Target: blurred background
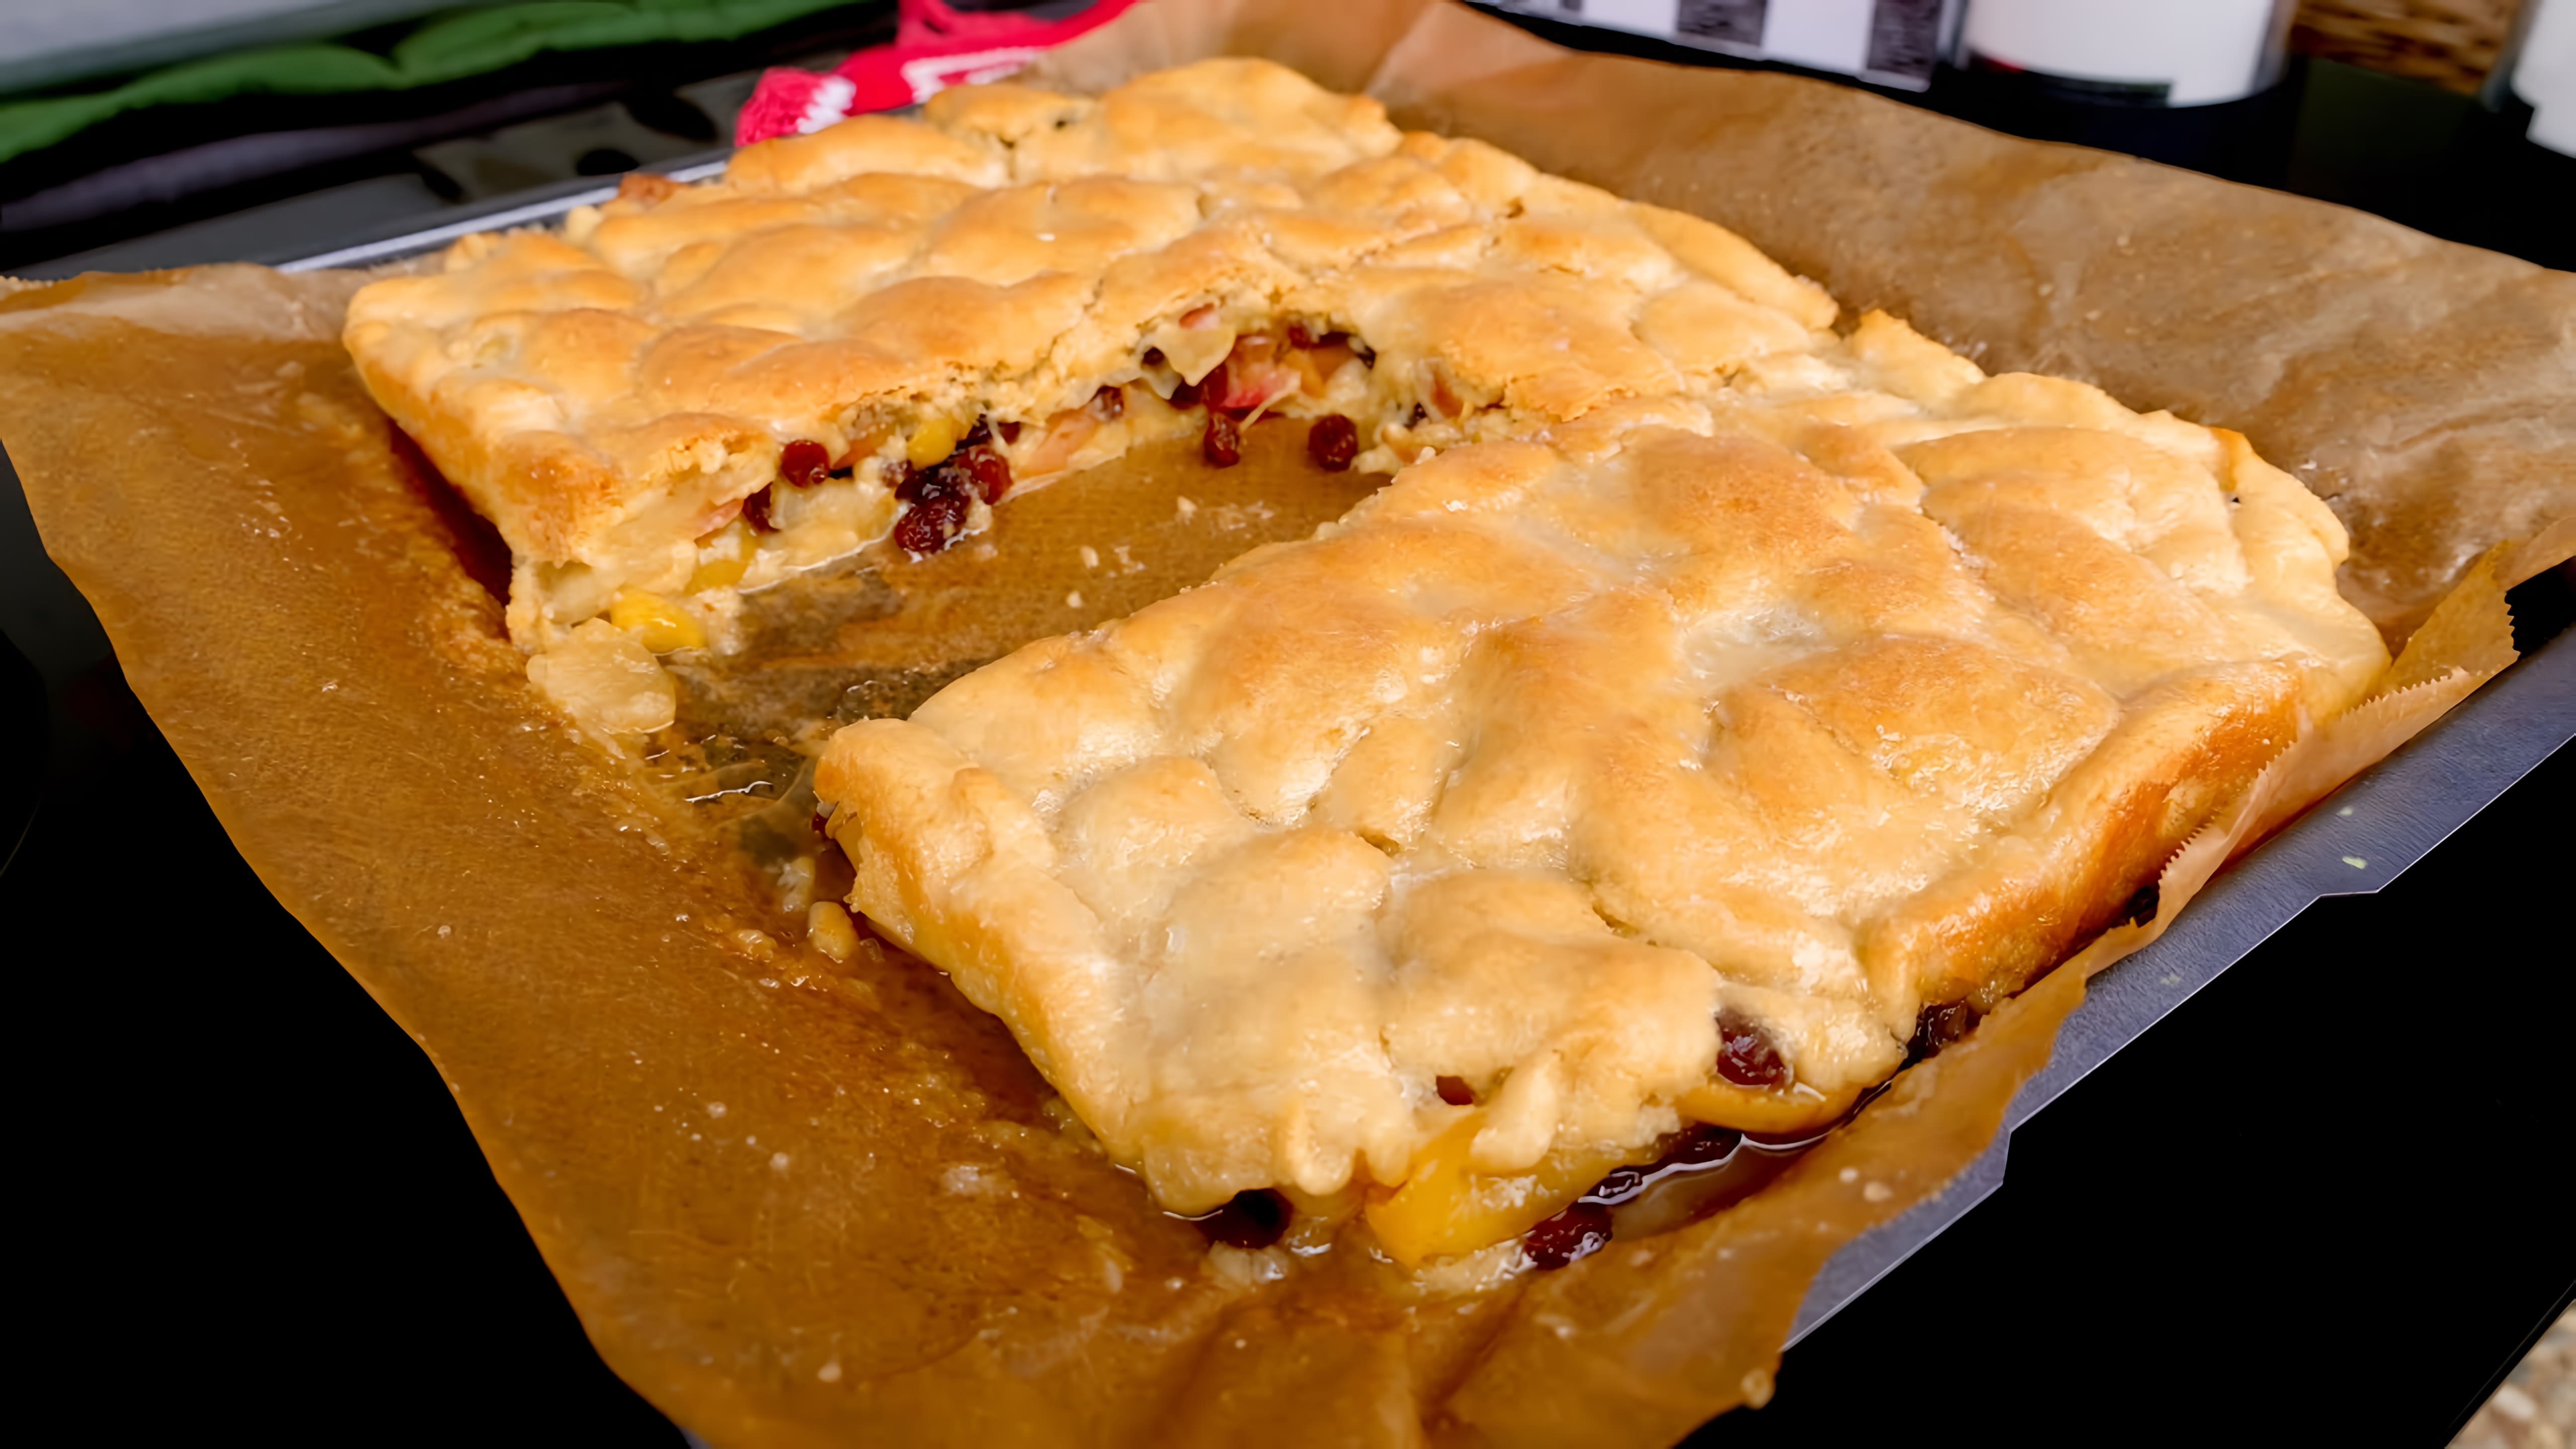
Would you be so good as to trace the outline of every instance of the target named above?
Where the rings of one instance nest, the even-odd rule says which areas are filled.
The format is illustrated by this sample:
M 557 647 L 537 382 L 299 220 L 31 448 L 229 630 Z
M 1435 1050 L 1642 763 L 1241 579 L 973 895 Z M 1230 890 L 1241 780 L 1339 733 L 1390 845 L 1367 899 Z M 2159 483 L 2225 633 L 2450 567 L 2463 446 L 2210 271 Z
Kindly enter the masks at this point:
M 2576 262 L 2576 69 L 2576 0 L 1510 0 L 1496 8 L 1561 43 L 1667 58 L 1765 66 L 1845 81 L 2016 135 L 2123 151 L 2241 181 L 2352 205 L 2434 234 L 2565 268 Z
M 635 3 L 564 3 L 553 0 L 101 0 L 57 6 L 16 0 L 0 8 L 0 271 L 47 276 L 226 260 L 280 261 L 551 185 L 719 154 L 763 66 L 823 66 L 894 33 L 893 6 L 812 0 L 639 0 Z
M 891 0 L 90 0 L 80 4 L 14 0 L 0 7 L 0 271 L 33 277 L 222 260 L 284 261 L 639 167 L 667 170 L 719 156 L 763 67 L 821 68 L 895 33 Z M 2015 133 L 2116 149 L 2361 207 L 2445 237 L 2569 266 L 2576 229 L 2576 0 L 1513 0 L 1487 7 L 1561 43 L 1702 64 L 1759 66 L 1824 76 Z M 946 10 L 1065 16 L 1087 0 L 955 0 Z
M 257 883 L 129 692 L 86 605 L 45 559 L 12 476 L 0 490 L 0 671 L 13 771 L 0 791 L 0 911 L 23 986 L 16 1016 L 66 1060 L 21 1070 L 32 1133 L 29 1299 L 47 1340 L 30 1381 L 102 1433 L 248 1431 L 288 1441 L 678 1443 L 678 1432 L 600 1365 L 424 1056 Z M 2424 974 L 2460 956 L 2459 904 L 2528 906 L 2563 894 L 2569 762 L 2559 758 L 2380 895 L 2323 902 L 2016 1136 L 2006 1186 L 1791 1355 L 1774 1405 L 1717 1425 L 1709 1444 L 1834 1443 L 1977 1424 L 1996 1443 L 2270 1435 L 2332 1441 L 2564 1445 L 2570 1358 L 2562 1342 L 2504 1379 L 2565 1305 L 2576 1268 L 2561 1076 L 2572 982 L 2546 972 L 2481 1032 L 2486 1077 L 2375 1092 L 2390 1033 L 2420 1031 Z M 0 0 L 0 275 L 44 278 L 220 261 L 286 262 L 548 206 L 638 168 L 685 172 L 720 160 L 764 69 L 824 69 L 897 33 L 893 0 Z M 1808 73 L 2030 137 L 2096 145 L 2359 207 L 2446 238 L 2576 267 L 2576 0 L 1514 0 L 1487 8 L 1558 43 L 1684 62 Z M 2235 1107 L 2223 1122 L 2179 1097 L 2287 1040 L 2364 1079 L 2349 1108 Z M 2527 645 L 2548 637 L 2574 612 L 2562 569 L 2516 592 Z M 948 11 L 1075 15 L 1087 0 L 951 0 Z M 2320 964 L 2346 983 L 2321 999 Z

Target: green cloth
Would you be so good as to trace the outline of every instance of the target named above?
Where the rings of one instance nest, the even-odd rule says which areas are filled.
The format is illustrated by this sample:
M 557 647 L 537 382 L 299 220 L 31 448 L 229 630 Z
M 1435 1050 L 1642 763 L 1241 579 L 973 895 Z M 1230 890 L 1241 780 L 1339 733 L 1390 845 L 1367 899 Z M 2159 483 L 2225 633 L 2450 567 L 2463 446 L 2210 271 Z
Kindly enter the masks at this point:
M 410 89 L 496 71 L 548 51 L 568 51 L 676 41 L 730 40 L 840 5 L 852 0 L 531 0 L 521 3 L 460 11 L 428 22 L 382 54 L 326 43 L 284 45 L 205 58 L 162 69 L 100 92 L 0 103 L 0 162 L 48 146 L 123 111 L 158 105 L 209 102 L 247 93 L 321 94 Z

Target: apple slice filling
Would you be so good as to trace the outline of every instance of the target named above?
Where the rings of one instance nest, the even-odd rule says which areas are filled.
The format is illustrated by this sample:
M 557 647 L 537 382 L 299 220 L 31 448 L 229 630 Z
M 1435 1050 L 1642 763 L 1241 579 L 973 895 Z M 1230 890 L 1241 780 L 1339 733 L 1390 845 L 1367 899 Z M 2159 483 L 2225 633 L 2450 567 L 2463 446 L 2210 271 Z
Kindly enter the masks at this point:
M 1160 346 L 1142 349 L 1128 377 L 1100 383 L 1085 402 L 1038 418 L 943 413 L 857 424 L 848 430 L 856 441 L 838 451 L 819 439 L 794 439 L 780 449 L 775 478 L 714 516 L 697 540 L 697 563 L 680 592 L 620 587 L 597 612 L 658 656 L 692 648 L 728 653 L 741 646 L 733 623 L 739 597 L 886 539 L 915 560 L 939 553 L 989 526 L 992 509 L 1007 496 L 1104 463 L 1145 443 L 1196 434 L 1208 462 L 1227 467 L 1240 460 L 1242 430 L 1270 415 L 1307 421 L 1307 456 L 1325 471 L 1389 468 L 1453 438 L 1427 436 L 1425 422 L 1455 418 L 1467 410 L 1439 368 L 1402 380 L 1377 377 L 1375 353 L 1348 333 L 1301 319 L 1234 335 L 1220 354 L 1203 344 L 1194 378 Z M 1210 306 L 1183 313 L 1177 328 L 1225 343 Z

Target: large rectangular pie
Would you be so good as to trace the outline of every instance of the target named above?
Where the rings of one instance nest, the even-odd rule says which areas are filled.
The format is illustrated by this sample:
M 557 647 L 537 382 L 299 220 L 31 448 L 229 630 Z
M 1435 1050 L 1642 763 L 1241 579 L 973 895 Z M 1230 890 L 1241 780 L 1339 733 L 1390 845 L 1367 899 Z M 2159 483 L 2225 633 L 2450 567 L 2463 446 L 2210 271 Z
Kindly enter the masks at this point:
M 1040 641 L 953 684 L 906 720 L 864 721 L 833 736 L 815 781 L 857 875 L 850 905 L 999 1016 L 1110 1153 L 1177 1212 L 1278 1193 L 1312 1224 L 1349 1223 L 1403 1264 L 1518 1263 L 1514 1241 L 1621 1164 L 1651 1161 L 1692 1124 L 1791 1136 L 1829 1124 L 1896 1069 L 2120 920 L 2153 913 L 2160 868 L 2307 723 L 2345 708 L 2388 661 L 2376 630 L 2335 589 L 2345 534 L 2327 508 L 2232 433 L 2129 409 L 2089 385 L 1981 369 L 1882 313 L 1856 318 L 1719 226 L 1544 174 L 1489 145 L 1396 130 L 1379 107 L 1255 60 L 1157 72 L 1093 100 L 1004 84 L 944 92 L 918 121 L 874 117 L 746 150 L 708 186 L 639 185 L 563 229 L 460 243 L 442 274 L 377 282 L 352 303 L 347 339 L 372 390 L 513 546 L 511 625 L 541 682 L 606 729 L 650 729 L 669 716 L 655 653 L 736 647 L 739 595 L 880 540 L 926 554 L 979 527 L 1005 497 L 1161 436 L 1196 435 L 1216 464 L 1260 418 L 1294 418 L 1319 464 L 1394 472 L 1387 487 L 1312 539 L 1255 550 L 1198 587 L 1093 632 Z

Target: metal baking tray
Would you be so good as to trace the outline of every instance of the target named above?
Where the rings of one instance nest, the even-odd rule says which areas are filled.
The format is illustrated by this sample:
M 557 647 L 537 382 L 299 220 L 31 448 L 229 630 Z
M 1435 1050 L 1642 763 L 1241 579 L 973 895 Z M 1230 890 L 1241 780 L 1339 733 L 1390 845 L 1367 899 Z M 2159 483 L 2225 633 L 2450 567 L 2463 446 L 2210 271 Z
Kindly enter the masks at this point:
M 369 268 L 414 257 L 436 250 L 471 233 L 527 227 L 555 222 L 578 206 L 599 204 L 617 195 L 620 182 L 601 183 L 586 178 L 519 193 L 481 206 L 456 209 L 436 224 L 340 246 L 332 250 L 278 263 L 277 271 L 300 272 L 329 268 Z M 672 165 L 644 168 L 685 184 L 706 179 L 722 172 L 731 153 L 727 150 L 684 158 Z
M 2020 1088 L 1992 1145 L 1938 1195 L 1850 1241 L 1826 1263 L 1804 1299 L 1789 1341 L 1794 1345 L 1995 1190 L 2003 1181 L 2012 1132 L 2314 903 L 2329 896 L 2375 894 L 2576 736 L 2576 627 L 2545 641 L 2402 748 L 2349 782 L 2214 878 L 2153 943 L 2101 972 L 2088 984 L 2084 1002 L 2065 1022 L 2048 1065 Z
M 2546 641 L 2399 751 L 2347 784 L 2213 880 L 2153 944 L 2098 974 L 2062 1030 L 2050 1061 L 2016 1096 L 1992 1145 L 1939 1194 L 1852 1240 L 1826 1262 L 1801 1305 L 1788 1343 L 1793 1346 L 1992 1193 L 2003 1181 L 2013 1131 L 2321 898 L 2376 893 L 2576 736 L 2576 627 Z M 475 231 L 543 224 L 616 194 L 614 183 L 583 185 L 515 198 L 425 228 L 343 247 L 281 264 L 281 271 L 377 266 L 419 256 Z M 664 173 L 684 182 L 721 171 L 724 157 L 692 158 Z

